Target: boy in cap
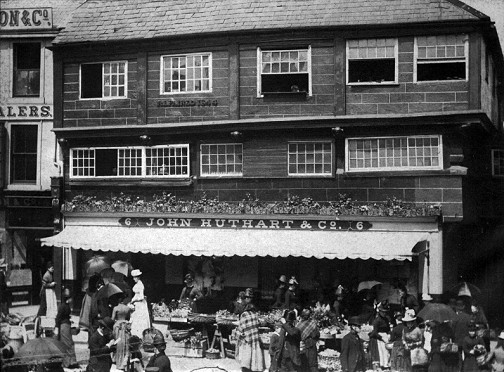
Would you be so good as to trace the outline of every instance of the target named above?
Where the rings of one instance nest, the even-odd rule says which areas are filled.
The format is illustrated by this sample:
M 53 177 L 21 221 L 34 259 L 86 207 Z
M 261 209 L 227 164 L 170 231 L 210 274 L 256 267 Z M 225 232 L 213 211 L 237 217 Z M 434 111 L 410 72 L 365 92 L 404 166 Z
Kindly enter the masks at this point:
M 155 348 L 154 351 L 154 355 L 150 359 L 146 367 L 148 370 L 148 367 L 157 367 L 159 372 L 172 372 L 171 365 L 169 358 L 165 355 L 166 343 L 163 334 L 156 334 L 154 337 L 153 344 Z
M 361 323 L 358 316 L 354 316 L 349 319 L 350 332 L 342 338 L 340 360 L 342 368 L 342 372 L 359 372 L 364 370 L 365 356 L 362 344 L 358 334 L 360 331 Z
M 282 323 L 278 320 L 274 325 L 274 332 L 271 334 L 270 339 L 269 352 L 271 360 L 271 363 L 269 368 L 269 372 L 276 372 L 279 370 L 278 366 L 278 362 L 277 360 L 281 349 L 280 338 L 280 334 L 282 327 Z
M 94 372 L 109 372 L 112 365 L 112 359 L 110 353 L 114 351 L 116 342 L 112 337 L 112 333 L 114 322 L 110 317 L 106 317 L 98 321 L 98 328 L 91 336 L 89 340 L 90 357 L 89 361 L 88 370 Z

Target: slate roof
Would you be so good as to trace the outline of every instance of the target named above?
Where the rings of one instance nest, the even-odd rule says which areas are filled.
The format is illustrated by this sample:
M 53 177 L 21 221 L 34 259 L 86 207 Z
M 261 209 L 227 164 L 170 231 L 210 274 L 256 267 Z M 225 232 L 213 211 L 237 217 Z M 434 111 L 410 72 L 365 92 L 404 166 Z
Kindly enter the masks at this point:
M 214 34 L 243 31 L 282 29 L 299 29 L 307 27 L 319 27 L 380 25 L 421 22 L 479 20 L 487 17 L 457 0 L 88 0 L 75 11 L 71 20 L 55 40 L 56 44 L 91 42 L 120 41 L 202 34 Z
M 83 4 L 87 0 L 0 0 L 0 10 L 8 9 L 31 8 L 52 8 L 53 18 L 53 28 L 57 29 L 64 27 L 71 17 L 72 15 L 72 11 Z

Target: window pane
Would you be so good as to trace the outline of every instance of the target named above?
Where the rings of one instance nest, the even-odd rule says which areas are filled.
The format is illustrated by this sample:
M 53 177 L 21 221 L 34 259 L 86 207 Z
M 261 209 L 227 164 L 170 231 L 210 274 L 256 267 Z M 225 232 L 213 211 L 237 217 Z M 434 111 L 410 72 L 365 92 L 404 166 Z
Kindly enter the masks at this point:
M 37 174 L 37 158 L 38 136 L 38 125 L 13 125 L 11 128 L 11 165 L 10 169 L 11 173 L 11 182 L 16 183 L 28 183 L 32 184 L 36 182 Z
M 288 168 L 291 175 L 300 174 L 309 174 L 320 175 L 330 173 L 332 168 L 331 145 L 330 143 L 289 143 L 289 153 L 288 160 L 289 164 Z
M 210 145 L 202 145 L 201 150 L 201 155 L 200 159 L 202 166 L 202 175 L 241 175 L 242 163 L 242 156 L 243 148 L 241 144 L 214 144 Z
M 13 75 L 14 79 L 13 88 L 13 96 L 40 96 L 40 77 L 41 55 L 41 47 L 40 43 L 14 43 L 13 46 L 14 58 Z

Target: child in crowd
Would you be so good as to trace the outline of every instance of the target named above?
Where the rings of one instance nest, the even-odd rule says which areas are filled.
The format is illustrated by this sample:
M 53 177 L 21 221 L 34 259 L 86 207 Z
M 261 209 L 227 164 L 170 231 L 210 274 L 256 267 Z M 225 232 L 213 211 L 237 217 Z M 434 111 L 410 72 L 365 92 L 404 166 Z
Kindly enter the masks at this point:
M 282 326 L 280 322 L 275 322 L 274 331 L 271 335 L 270 338 L 269 352 L 271 360 L 269 371 L 274 372 L 278 371 L 278 358 L 280 351 L 281 347 L 280 342 L 280 333 Z

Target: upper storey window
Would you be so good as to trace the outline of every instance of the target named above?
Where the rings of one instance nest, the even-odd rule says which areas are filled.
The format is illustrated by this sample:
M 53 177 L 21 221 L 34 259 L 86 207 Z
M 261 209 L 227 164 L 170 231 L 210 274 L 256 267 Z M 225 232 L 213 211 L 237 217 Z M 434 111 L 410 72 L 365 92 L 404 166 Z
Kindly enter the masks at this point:
M 441 169 L 442 165 L 442 150 L 441 137 L 436 135 L 430 136 L 419 136 L 360 138 L 350 138 L 346 139 L 346 168 L 348 172 L 357 171 L 409 170 L 432 169 Z
M 415 57 L 416 61 L 415 66 L 415 78 L 417 82 L 428 81 L 467 80 L 468 73 L 468 38 L 466 34 L 454 35 L 424 36 L 415 38 Z
M 40 43 L 14 43 L 13 46 L 14 55 L 13 72 L 13 97 L 31 97 L 40 95 L 40 82 L 41 60 L 41 47 Z
M 189 93 L 212 92 L 212 53 L 201 53 L 199 54 L 178 55 L 164 56 L 161 57 L 161 80 L 160 93 L 163 94 Z
M 11 141 L 10 144 L 11 148 L 10 169 L 10 180 L 11 184 L 35 184 L 37 181 L 38 157 L 38 140 L 39 130 L 38 125 L 11 125 L 10 130 Z
M 85 99 L 90 98 L 101 98 L 105 99 L 126 98 L 127 94 L 127 61 L 119 61 L 117 62 L 93 63 L 82 64 L 80 67 L 80 88 L 81 98 Z
M 370 84 L 398 83 L 398 76 L 397 39 L 393 38 L 376 38 L 371 39 L 359 39 L 347 41 L 347 83 L 352 85 L 363 84 L 367 85 Z
M 146 147 L 89 148 L 74 148 L 71 150 L 70 167 L 70 178 L 91 178 L 100 177 L 107 178 L 114 177 L 137 178 L 143 177 L 162 178 L 184 178 L 189 176 L 189 145 L 184 144 L 180 145 L 169 145 Z
M 504 177 L 504 150 L 498 149 L 493 149 L 492 152 L 492 175 L 495 177 Z
M 257 94 L 262 97 L 264 94 L 285 93 L 303 93 L 311 95 L 311 47 L 303 49 L 279 50 L 262 50 L 258 47 L 258 78 L 257 85 L 258 89 Z

